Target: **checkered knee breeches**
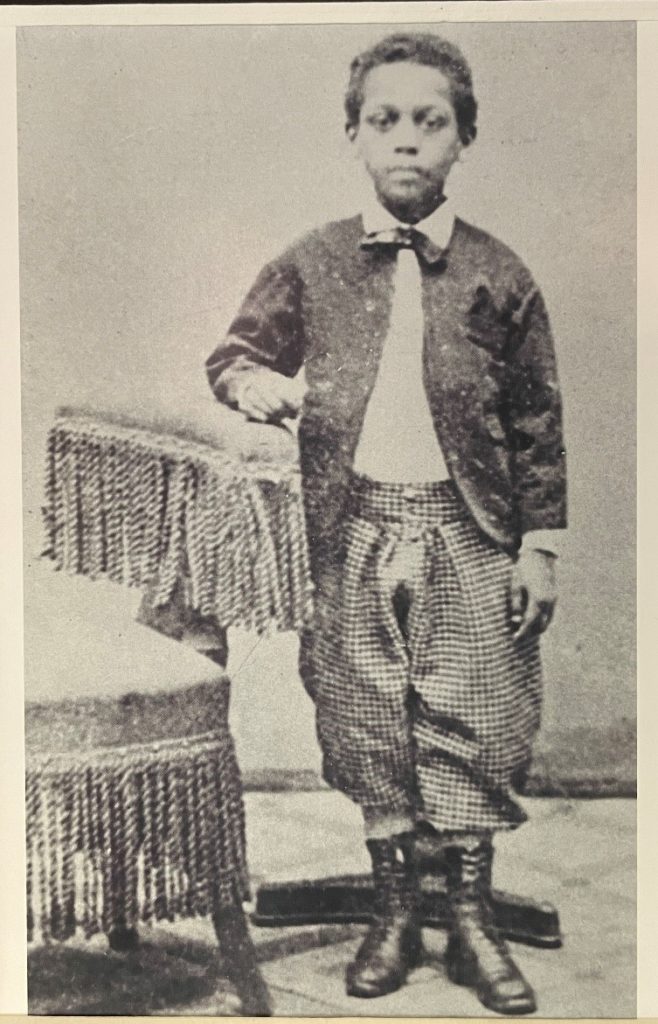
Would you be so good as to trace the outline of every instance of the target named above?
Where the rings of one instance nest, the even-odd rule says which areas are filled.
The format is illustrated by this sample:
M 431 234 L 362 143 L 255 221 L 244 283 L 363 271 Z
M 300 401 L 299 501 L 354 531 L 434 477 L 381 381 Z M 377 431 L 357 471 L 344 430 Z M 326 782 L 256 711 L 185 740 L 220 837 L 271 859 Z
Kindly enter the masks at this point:
M 420 485 L 377 484 L 356 477 L 350 514 L 345 521 L 340 560 L 326 568 L 316 590 L 313 626 L 303 650 L 304 680 L 316 704 L 318 733 L 327 781 L 369 810 L 414 812 L 441 830 L 513 828 L 526 818 L 510 793 L 527 768 L 540 717 L 541 677 L 538 639 L 516 642 L 510 625 L 509 595 L 512 558 L 481 534 L 450 483 Z

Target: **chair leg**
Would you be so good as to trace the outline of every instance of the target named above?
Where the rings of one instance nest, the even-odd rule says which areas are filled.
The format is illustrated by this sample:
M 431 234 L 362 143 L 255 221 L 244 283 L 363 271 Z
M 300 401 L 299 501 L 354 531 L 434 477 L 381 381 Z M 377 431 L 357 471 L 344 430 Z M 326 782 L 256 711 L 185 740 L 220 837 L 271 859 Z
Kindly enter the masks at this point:
M 125 953 L 133 952 L 138 948 L 140 943 L 138 929 L 119 924 L 111 929 L 107 935 L 109 945 L 112 950 L 116 952 Z
M 222 907 L 213 914 L 213 922 L 219 945 L 220 951 L 229 979 L 234 985 L 242 1004 L 242 1015 L 247 1016 L 271 1016 L 273 1012 L 269 992 L 258 965 L 255 946 L 249 932 L 245 915 L 241 905 L 230 907 Z

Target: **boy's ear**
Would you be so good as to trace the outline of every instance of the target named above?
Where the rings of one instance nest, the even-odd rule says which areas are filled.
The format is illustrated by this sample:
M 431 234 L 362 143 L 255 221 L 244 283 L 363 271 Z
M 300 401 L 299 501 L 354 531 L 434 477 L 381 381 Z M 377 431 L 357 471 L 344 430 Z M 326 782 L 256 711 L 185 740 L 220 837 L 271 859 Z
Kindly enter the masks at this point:
M 345 127 L 346 136 L 351 143 L 355 142 L 358 132 L 358 125 L 348 123 Z

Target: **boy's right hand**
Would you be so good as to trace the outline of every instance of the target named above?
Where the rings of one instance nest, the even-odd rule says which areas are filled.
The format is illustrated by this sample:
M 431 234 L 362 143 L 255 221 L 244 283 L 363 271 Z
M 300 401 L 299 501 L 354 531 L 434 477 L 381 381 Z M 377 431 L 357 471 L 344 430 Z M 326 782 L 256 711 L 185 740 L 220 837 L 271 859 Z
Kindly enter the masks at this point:
M 249 418 L 261 422 L 275 422 L 287 417 L 295 417 L 300 410 L 306 389 L 303 369 L 295 378 L 290 378 L 264 367 L 246 373 L 237 396 L 238 410 Z

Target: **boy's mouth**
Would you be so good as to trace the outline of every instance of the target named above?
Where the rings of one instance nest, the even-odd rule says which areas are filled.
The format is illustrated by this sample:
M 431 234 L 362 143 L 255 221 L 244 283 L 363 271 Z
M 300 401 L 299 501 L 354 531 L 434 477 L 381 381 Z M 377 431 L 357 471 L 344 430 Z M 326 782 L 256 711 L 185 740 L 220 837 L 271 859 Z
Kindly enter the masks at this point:
M 388 169 L 390 174 L 410 176 L 424 176 L 424 173 L 422 169 L 416 166 L 410 165 L 396 165 Z
M 402 183 L 409 182 L 407 183 L 417 182 L 426 177 L 424 172 L 420 167 L 399 165 L 392 167 L 388 170 L 388 176 L 390 180 Z

